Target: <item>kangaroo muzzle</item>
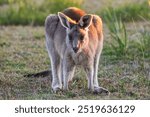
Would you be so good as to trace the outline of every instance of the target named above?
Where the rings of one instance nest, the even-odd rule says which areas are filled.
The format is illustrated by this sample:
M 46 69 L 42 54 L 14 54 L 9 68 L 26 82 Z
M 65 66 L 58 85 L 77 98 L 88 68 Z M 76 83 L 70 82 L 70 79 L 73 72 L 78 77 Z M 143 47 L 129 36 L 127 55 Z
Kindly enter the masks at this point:
M 79 48 L 77 47 L 73 47 L 73 50 L 76 54 L 78 52 Z
M 73 50 L 76 54 L 77 53 L 79 49 L 78 44 L 79 43 L 78 38 L 75 38 L 73 42 Z

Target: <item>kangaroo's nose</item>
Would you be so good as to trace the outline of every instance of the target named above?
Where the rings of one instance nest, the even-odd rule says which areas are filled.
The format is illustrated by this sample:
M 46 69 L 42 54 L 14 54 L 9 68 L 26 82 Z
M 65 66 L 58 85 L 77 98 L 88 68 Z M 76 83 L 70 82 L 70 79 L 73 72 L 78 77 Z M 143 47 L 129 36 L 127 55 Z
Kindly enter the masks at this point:
M 79 48 L 75 47 L 73 49 L 76 54 L 78 50 L 78 49 Z

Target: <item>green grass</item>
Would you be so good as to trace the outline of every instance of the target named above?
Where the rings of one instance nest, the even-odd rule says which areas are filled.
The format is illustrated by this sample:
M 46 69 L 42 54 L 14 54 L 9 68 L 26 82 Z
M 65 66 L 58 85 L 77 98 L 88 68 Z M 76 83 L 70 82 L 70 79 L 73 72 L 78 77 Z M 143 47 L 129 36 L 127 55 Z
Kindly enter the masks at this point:
M 104 48 L 101 56 L 98 74 L 99 82 L 101 86 L 107 88 L 111 92 L 110 96 L 96 95 L 93 94 L 87 90 L 87 81 L 85 77 L 85 73 L 81 69 L 77 69 L 73 81 L 69 85 L 69 92 L 60 92 L 56 94 L 52 93 L 51 88 L 51 77 L 37 78 L 27 78 L 22 76 L 30 73 L 36 73 L 44 70 L 48 70 L 50 66 L 50 63 L 46 49 L 45 45 L 44 26 L 1 26 L 2 25 L 9 25 L 20 24 L 24 25 L 28 24 L 37 25 L 43 25 L 46 16 L 50 13 L 55 13 L 69 6 L 76 6 L 81 7 L 82 0 L 78 2 L 74 2 L 67 0 L 49 0 L 43 3 L 43 0 L 39 1 L 42 3 L 34 3 L 34 0 L 29 1 L 23 0 L 8 0 L 0 0 L 0 50 L 0 99 L 150 99 L 150 45 L 149 47 L 150 39 L 150 23 L 148 19 L 149 17 L 149 8 L 146 2 L 142 4 L 127 5 L 114 8 L 109 8 L 106 10 L 102 10 L 101 15 L 105 22 L 104 27 Z M 61 4 L 57 5 L 59 1 Z M 131 21 L 127 22 L 124 21 Z
M 125 22 L 138 21 L 143 19 L 143 18 L 148 20 L 149 18 L 150 20 L 150 12 L 147 11 L 150 11 L 150 7 L 148 3 L 148 1 L 146 1 L 142 3 L 134 3 L 122 5 L 115 8 L 113 7 L 109 7 L 104 9 L 99 12 L 96 12 L 104 19 L 102 20 L 107 21 L 107 16 L 108 18 L 110 14 L 114 14 L 114 12 L 117 18 L 121 18 L 122 21 Z
M 72 1 L 68 0 L 51 0 L 41 1 L 41 2 L 39 5 L 37 1 L 33 0 L 28 1 L 26 0 L 9 0 L 9 4 L 5 5 L 8 7 L 3 8 L 1 5 L 0 18 L 0 25 L 18 25 L 20 24 L 25 25 L 29 24 L 32 25 L 44 25 L 44 22 L 47 15 L 51 13 L 58 13 L 56 12 L 61 11 L 68 7 L 72 6 L 81 7 L 82 0 L 77 1 L 75 0 Z
M 110 44 L 112 49 L 109 49 L 113 51 L 111 52 L 115 51 L 113 52 L 116 53 L 116 56 L 121 57 L 123 57 L 127 55 L 128 47 L 128 36 L 126 30 L 125 24 L 122 22 L 121 18 L 117 18 L 116 14 L 114 13 L 116 12 L 111 13 L 109 10 L 106 17 L 105 15 L 105 20 L 108 28 L 110 32 L 111 37 L 113 41 L 111 42 L 114 42 Z
M 121 7 L 117 7 L 116 9 L 112 9 L 108 8 L 108 9 L 104 11 L 103 18 L 109 30 L 109 31 L 112 41 L 107 44 L 108 45 L 106 53 L 108 53 L 114 55 L 114 59 L 123 59 L 130 58 L 132 59 L 134 54 L 133 53 L 131 48 L 135 48 L 136 52 L 140 55 L 137 55 L 144 59 L 149 56 L 149 48 L 148 44 L 150 40 L 149 30 L 145 30 L 145 29 L 139 32 L 134 24 L 135 20 L 136 20 L 140 19 L 138 18 L 145 17 L 141 21 L 143 20 L 143 22 L 149 22 L 149 20 L 146 20 L 146 17 L 143 13 L 143 16 L 140 16 L 144 11 L 146 15 L 150 14 L 144 9 L 141 8 L 143 7 L 147 9 L 147 10 L 149 9 L 148 4 L 149 3 L 145 2 L 141 4 L 137 4 L 133 6 L 133 4 L 127 6 Z M 138 35 L 137 40 L 131 40 L 129 39 L 129 35 L 127 31 L 125 21 L 128 21 L 126 20 L 125 20 L 123 15 L 125 15 L 126 14 L 120 12 L 126 12 L 126 9 L 130 9 L 127 14 L 132 16 L 133 18 L 127 16 L 125 17 L 131 19 L 129 20 L 135 28 L 134 29 L 139 36 Z M 140 17 L 133 17 L 138 14 Z M 140 11 L 136 10 L 138 9 L 143 9 Z M 131 14 L 133 13 L 133 15 Z
M 8 0 L 0 0 L 0 5 L 8 4 Z
M 101 86 L 107 88 L 111 92 L 110 96 L 96 95 L 93 94 L 87 90 L 87 81 L 84 73 L 82 69 L 77 69 L 75 76 L 73 80 L 69 85 L 69 92 L 61 92 L 57 94 L 53 94 L 51 91 L 51 82 L 50 77 L 38 78 L 26 78 L 22 76 L 29 73 L 36 73 L 45 70 L 49 70 L 50 64 L 47 52 L 45 48 L 44 33 L 44 27 L 38 27 L 24 26 L 26 27 L 18 26 L 6 26 L 8 27 L 1 26 L 0 39 L 0 50 L 1 48 L 0 57 L 0 99 L 150 99 L 150 82 L 149 77 L 150 59 L 150 55 L 148 52 L 150 48 L 147 43 L 149 40 L 149 24 L 145 24 L 144 32 L 138 32 L 134 28 L 131 30 L 132 25 L 126 24 L 126 28 L 129 39 L 132 38 L 128 43 L 130 49 L 129 50 L 126 59 L 120 58 L 117 56 L 113 56 L 119 51 L 114 51 L 108 54 L 108 50 L 113 50 L 112 46 L 108 46 L 113 42 L 109 33 L 105 33 L 105 35 L 109 35 L 109 39 L 105 37 L 104 47 L 101 58 L 99 68 L 98 76 Z M 140 37 L 140 41 L 137 37 L 134 37 L 135 33 L 140 33 L 141 39 Z M 139 29 L 138 23 L 135 23 L 136 28 Z M 104 28 L 104 32 L 108 32 L 107 28 Z M 141 51 L 139 44 L 144 48 Z M 141 56 L 144 51 L 145 56 Z M 143 39 L 145 40 L 144 43 L 146 44 L 143 44 Z
M 59 11 L 61 11 L 68 7 L 73 6 L 85 9 L 83 3 L 87 1 L 85 0 L 77 0 L 79 1 L 73 0 L 39 0 L 39 4 L 36 0 L 29 0 L 31 1 L 23 0 L 0 0 L 0 25 L 28 25 L 44 25 L 44 21 L 47 15 L 51 13 L 56 13 Z M 147 1 L 143 0 L 146 2 L 140 3 L 129 4 L 121 5 L 121 6 L 116 8 L 108 6 L 107 9 L 103 9 L 97 12 L 96 14 L 98 14 L 102 17 L 104 21 L 107 21 L 107 17 L 111 14 L 115 13 L 117 18 L 122 18 L 120 19 L 124 22 L 137 21 L 144 19 L 150 19 L 150 12 L 150 8 Z M 110 13 L 107 12 L 109 11 Z

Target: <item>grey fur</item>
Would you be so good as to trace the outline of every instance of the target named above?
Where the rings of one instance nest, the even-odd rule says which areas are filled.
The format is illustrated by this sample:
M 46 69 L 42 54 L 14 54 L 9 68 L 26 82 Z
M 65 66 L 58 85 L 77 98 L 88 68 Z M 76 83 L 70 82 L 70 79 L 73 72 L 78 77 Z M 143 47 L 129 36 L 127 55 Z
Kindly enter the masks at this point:
M 99 16 L 95 15 L 85 15 L 87 14 L 82 15 L 79 21 L 75 21 L 75 19 L 72 19 L 67 16 L 63 13 L 58 13 L 58 15 L 56 14 L 51 14 L 47 17 L 45 22 L 45 26 L 46 44 L 51 63 L 52 73 L 52 88 L 54 92 L 58 91 L 59 89 L 68 90 L 68 82 L 73 79 L 72 78 L 74 74 L 74 71 L 77 65 L 82 65 L 87 75 L 88 84 L 88 88 L 92 91 L 96 93 L 107 93 L 109 92 L 105 89 L 99 86 L 97 75 L 100 55 L 103 47 L 103 37 L 102 26 L 102 22 Z M 83 41 L 78 38 L 81 37 L 82 39 L 80 32 L 82 32 L 84 37 L 83 36 Z M 72 10 L 77 9 L 75 8 L 71 8 Z M 70 12 L 69 7 L 68 11 Z M 71 37 L 68 36 L 71 35 Z

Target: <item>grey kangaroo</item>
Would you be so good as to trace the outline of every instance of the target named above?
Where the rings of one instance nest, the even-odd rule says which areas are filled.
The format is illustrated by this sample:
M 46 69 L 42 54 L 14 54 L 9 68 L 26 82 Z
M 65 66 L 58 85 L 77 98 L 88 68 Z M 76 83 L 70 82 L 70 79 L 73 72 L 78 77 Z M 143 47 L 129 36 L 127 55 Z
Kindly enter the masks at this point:
M 74 74 L 75 68 L 79 65 L 81 65 L 84 69 L 86 73 L 88 82 L 88 89 L 95 93 L 109 93 L 108 90 L 99 86 L 97 75 L 100 55 L 103 47 L 103 41 L 102 22 L 100 17 L 96 15 L 88 14 L 87 14 L 82 10 L 74 7 L 70 7 L 61 12 L 58 12 L 58 14 L 51 14 L 46 18 L 45 23 L 46 46 L 50 59 L 51 63 L 52 75 L 52 88 L 55 93 L 59 90 L 68 90 L 68 82 L 72 80 Z

